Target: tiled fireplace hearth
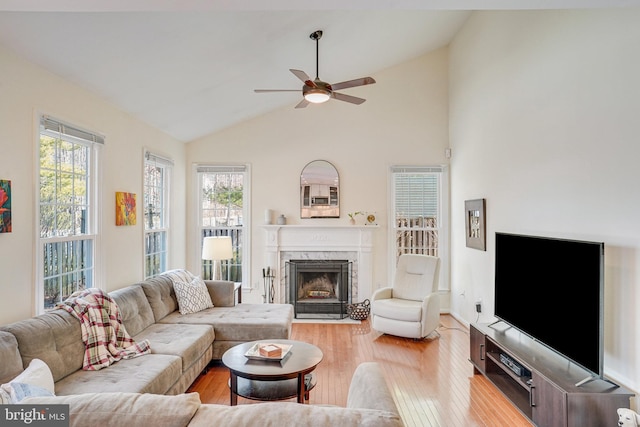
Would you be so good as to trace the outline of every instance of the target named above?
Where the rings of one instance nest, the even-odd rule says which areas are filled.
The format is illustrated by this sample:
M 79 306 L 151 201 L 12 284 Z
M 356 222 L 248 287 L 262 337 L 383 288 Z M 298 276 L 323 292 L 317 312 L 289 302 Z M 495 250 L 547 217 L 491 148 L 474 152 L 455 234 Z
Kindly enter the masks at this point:
M 281 225 L 266 225 L 266 264 L 277 272 L 275 283 L 273 300 L 277 303 L 293 303 L 287 281 L 287 264 L 292 261 L 304 260 L 317 261 L 341 260 L 350 263 L 350 274 L 351 296 L 352 302 L 358 302 L 370 297 L 372 290 L 372 263 L 373 233 L 378 226 L 333 226 Z

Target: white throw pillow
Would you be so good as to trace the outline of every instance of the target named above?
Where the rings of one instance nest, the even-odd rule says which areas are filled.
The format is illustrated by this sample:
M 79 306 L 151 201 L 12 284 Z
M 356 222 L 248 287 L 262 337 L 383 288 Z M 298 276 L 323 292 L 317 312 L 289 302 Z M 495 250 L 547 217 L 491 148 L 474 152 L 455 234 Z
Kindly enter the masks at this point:
M 213 307 L 210 295 L 204 282 L 201 278 L 195 277 L 191 282 L 185 282 L 177 281 L 173 283 L 178 303 L 180 313 L 184 315 L 201 311 L 202 310 Z
M 52 374 L 47 364 L 39 359 L 33 359 L 25 370 L 8 383 L 0 385 L 0 400 L 4 401 L 8 396 L 12 403 L 17 403 L 14 399 L 18 396 L 25 398 L 24 394 L 31 391 L 36 392 L 41 392 L 35 389 L 31 390 L 26 390 L 30 387 L 18 386 L 19 390 L 14 390 L 14 383 L 37 387 L 44 390 L 52 395 L 55 393 L 54 382 Z

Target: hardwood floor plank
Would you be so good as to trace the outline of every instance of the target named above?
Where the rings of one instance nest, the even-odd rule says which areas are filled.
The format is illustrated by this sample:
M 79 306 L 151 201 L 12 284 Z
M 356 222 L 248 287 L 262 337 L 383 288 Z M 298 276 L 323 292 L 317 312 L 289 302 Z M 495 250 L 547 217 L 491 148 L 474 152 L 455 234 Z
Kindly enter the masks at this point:
M 442 314 L 439 336 L 421 340 L 407 339 L 381 334 L 371 329 L 368 319 L 359 325 L 295 323 L 292 327 L 292 339 L 311 343 L 319 347 L 324 353 L 324 358 L 316 370 L 317 384 L 310 394 L 310 403 L 345 406 L 351 378 L 357 366 L 363 362 L 372 361 L 379 362 L 404 422 L 407 427 L 531 427 L 531 423 L 482 375 L 474 375 L 472 366 L 469 360 L 469 330 L 451 316 Z M 206 374 L 200 376 L 190 388 L 190 392 L 199 392 L 203 402 L 229 405 L 228 371 L 221 363 L 213 365 Z M 256 401 L 239 398 L 238 404 L 252 404 Z

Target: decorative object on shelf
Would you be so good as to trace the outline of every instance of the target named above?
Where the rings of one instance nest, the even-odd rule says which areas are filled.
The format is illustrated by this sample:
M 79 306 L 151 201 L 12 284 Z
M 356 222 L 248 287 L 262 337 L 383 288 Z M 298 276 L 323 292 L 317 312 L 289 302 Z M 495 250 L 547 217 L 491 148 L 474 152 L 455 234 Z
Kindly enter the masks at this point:
M 271 209 L 266 209 L 264 215 L 264 221 L 266 225 L 268 225 L 272 224 L 272 217 L 273 213 Z
M 363 215 L 363 212 L 359 211 L 355 211 L 357 212 L 349 213 L 348 214 L 348 215 L 350 219 L 350 223 L 353 225 L 355 225 L 356 221 L 355 217 L 358 215 Z
M 214 271 L 213 280 L 222 280 L 221 267 L 221 260 L 228 260 L 233 258 L 233 253 L 231 237 L 229 236 L 210 236 L 203 239 L 202 256 L 202 260 L 214 261 Z
M 116 192 L 115 196 L 116 206 L 116 226 L 136 225 L 136 193 L 120 192 Z
M 368 212 L 366 215 L 366 221 L 367 219 L 366 225 L 377 225 L 375 212 Z
M 282 214 L 278 217 L 277 222 L 277 224 L 280 225 L 286 225 L 286 217 Z
M 468 247 L 486 251 L 486 236 L 485 213 L 485 199 L 465 200 L 465 216 L 466 246 Z
M 347 312 L 352 320 L 364 320 L 368 318 L 370 311 L 370 301 L 366 298 L 362 303 L 349 304 L 347 307 Z
M 12 232 L 11 209 L 11 180 L 0 180 L 0 233 L 7 233 Z
M 274 283 L 275 275 L 271 267 L 267 267 L 262 269 L 262 271 L 264 286 L 263 303 L 274 303 L 275 290 Z

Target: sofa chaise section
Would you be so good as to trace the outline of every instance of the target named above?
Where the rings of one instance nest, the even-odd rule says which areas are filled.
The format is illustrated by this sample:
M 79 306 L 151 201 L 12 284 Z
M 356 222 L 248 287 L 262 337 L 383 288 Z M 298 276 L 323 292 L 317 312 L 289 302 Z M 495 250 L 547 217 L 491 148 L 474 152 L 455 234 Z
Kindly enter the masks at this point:
M 261 339 L 289 339 L 291 335 L 291 327 L 293 319 L 293 307 L 289 304 L 241 304 L 235 305 L 234 288 L 234 283 L 229 281 L 213 281 L 205 280 L 214 307 L 197 312 L 183 315 L 178 311 L 178 304 L 171 279 L 163 274 L 141 283 L 151 307 L 157 324 L 210 325 L 214 328 L 215 338 L 213 342 L 212 355 L 212 360 L 220 360 L 225 351 L 238 344 Z

